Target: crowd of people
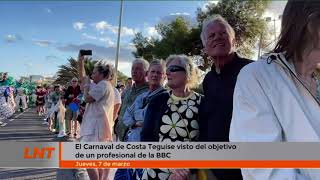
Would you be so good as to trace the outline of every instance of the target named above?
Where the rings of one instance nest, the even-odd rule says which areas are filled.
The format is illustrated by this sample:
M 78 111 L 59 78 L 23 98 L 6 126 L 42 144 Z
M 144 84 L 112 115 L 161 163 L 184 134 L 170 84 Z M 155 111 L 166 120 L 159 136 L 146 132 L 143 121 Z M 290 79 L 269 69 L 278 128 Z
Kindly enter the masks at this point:
M 72 79 L 68 88 L 62 89 L 58 85 L 45 90 L 39 86 L 36 95 L 37 111 L 39 115 L 46 114 L 46 122 L 51 130 L 57 133 L 59 137 L 68 136 L 76 137 L 80 142 L 108 142 L 113 141 L 136 142 L 188 142 L 195 141 L 228 142 L 282 142 L 311 141 L 318 142 L 320 137 L 320 81 L 319 76 L 315 74 L 320 63 L 320 3 L 316 1 L 299 1 L 289 0 L 284 10 L 280 37 L 273 51 L 264 55 L 256 62 L 241 57 L 236 51 L 236 37 L 234 29 L 222 16 L 218 15 L 207 18 L 202 25 L 201 38 L 205 53 L 214 61 L 211 69 L 205 76 L 204 80 L 200 83 L 200 72 L 187 55 L 170 55 L 165 61 L 155 59 L 149 62 L 139 57 L 132 62 L 131 73 L 132 78 L 128 79 L 125 85 L 118 85 L 116 89 L 113 83 L 114 71 L 112 65 L 99 62 L 95 65 L 92 76 L 88 76 L 85 71 L 84 64 L 84 56 L 79 55 L 80 76 Z M 160 179 L 181 180 L 193 178 L 198 179 L 236 180 L 247 179 L 319 179 L 320 175 L 319 169 L 219 169 L 203 170 L 181 169 L 118 169 L 115 175 L 115 180 L 132 179 Z M 10 117 L 13 113 L 13 99 L 5 86 L 0 86 L 0 119 Z M 106 179 L 109 173 L 109 169 L 86 169 L 91 179 L 98 180 Z M 201 83 L 203 92 L 197 92 L 193 89 Z M 19 100 L 24 108 L 25 100 Z
M 27 88 L 22 86 L 20 82 L 18 82 L 6 72 L 1 72 L 0 75 L 0 125 L 4 124 L 4 122 L 3 121 L 12 117 L 14 113 L 18 111 L 22 112 L 28 108 L 30 106 L 32 106 L 32 101 L 31 99 L 32 95 L 31 91 L 29 94 L 27 93 L 30 89 Z
M 3 120 L 10 118 L 14 113 L 16 109 L 16 105 L 14 95 L 14 91 L 12 81 L 11 82 L 8 78 L 8 73 L 1 73 L 0 78 L 0 125 L 4 124 L 3 123 Z

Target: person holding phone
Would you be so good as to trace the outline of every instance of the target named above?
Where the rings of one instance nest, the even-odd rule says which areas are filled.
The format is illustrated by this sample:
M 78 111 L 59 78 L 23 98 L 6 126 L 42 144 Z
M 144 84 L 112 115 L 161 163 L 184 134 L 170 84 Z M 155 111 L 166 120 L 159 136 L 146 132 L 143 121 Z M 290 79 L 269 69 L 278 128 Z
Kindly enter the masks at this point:
M 92 78 L 93 84 L 88 76 L 83 76 L 85 75 L 84 66 L 84 58 L 82 54 L 80 54 L 80 71 L 81 79 L 83 80 L 81 85 L 84 93 L 84 100 L 87 104 L 83 117 L 80 133 L 80 142 L 107 142 L 112 141 L 114 101 L 114 90 L 111 82 L 113 75 L 113 69 L 112 65 L 101 62 L 96 63 L 93 71 Z M 99 180 L 107 179 L 109 173 L 109 169 L 87 169 L 88 174 L 90 179 Z

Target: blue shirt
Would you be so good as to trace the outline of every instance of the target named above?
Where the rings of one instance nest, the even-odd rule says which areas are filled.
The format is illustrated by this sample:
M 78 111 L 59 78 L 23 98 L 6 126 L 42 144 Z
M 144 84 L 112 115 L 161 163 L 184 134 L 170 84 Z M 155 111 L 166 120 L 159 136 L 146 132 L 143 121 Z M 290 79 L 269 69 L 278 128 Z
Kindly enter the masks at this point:
M 150 98 L 165 90 L 164 89 L 163 87 L 159 87 L 157 90 L 153 91 L 148 91 L 143 93 L 137 97 L 131 106 L 127 108 L 125 113 L 123 117 L 123 122 L 126 126 L 130 127 L 127 138 L 128 138 L 127 141 L 132 142 L 140 142 L 140 134 L 142 130 L 142 127 L 133 127 L 134 124 L 139 121 L 144 121 L 145 114 Z

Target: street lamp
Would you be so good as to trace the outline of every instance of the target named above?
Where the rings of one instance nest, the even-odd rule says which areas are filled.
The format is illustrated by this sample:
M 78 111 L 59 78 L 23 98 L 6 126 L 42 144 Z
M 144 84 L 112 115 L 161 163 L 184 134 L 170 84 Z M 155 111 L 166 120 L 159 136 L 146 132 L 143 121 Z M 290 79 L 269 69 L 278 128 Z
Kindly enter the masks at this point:
M 274 37 L 274 43 L 276 43 L 277 39 L 276 31 L 276 27 L 275 22 L 282 19 L 282 15 L 280 15 L 279 14 L 278 19 L 274 18 L 272 20 L 272 17 L 266 17 L 265 20 L 266 22 L 270 22 L 273 21 Z M 261 50 L 262 36 L 262 32 L 260 35 L 259 47 L 258 52 L 258 59 L 259 59 L 261 52 L 260 54 Z
M 279 15 L 278 18 L 279 19 L 273 18 L 272 20 L 272 17 L 266 17 L 265 21 L 266 19 L 266 22 L 270 22 L 273 21 L 274 31 L 274 41 L 275 43 L 277 39 L 276 30 L 276 24 L 275 26 L 276 21 L 281 20 L 282 16 L 283 15 Z
M 123 6 L 123 1 L 125 0 L 121 0 L 120 10 L 119 21 L 118 33 L 117 42 L 116 56 L 115 61 L 115 70 L 114 79 L 116 85 L 117 83 L 118 67 L 119 56 L 120 50 L 120 42 L 121 32 L 122 22 Z

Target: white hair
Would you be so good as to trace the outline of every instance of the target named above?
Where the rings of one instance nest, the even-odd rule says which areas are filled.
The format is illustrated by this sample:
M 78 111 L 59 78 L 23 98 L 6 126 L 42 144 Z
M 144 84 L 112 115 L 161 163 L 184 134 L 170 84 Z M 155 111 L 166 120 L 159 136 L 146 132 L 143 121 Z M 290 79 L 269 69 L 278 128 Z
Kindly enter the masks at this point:
M 207 36 L 207 29 L 209 24 L 216 22 L 223 24 L 226 27 L 227 31 L 230 35 L 232 39 L 235 39 L 235 32 L 233 28 L 231 26 L 221 15 L 217 14 L 212 16 L 211 16 L 205 19 L 202 24 L 202 30 L 200 35 L 202 42 L 202 43 L 204 47 L 206 46 Z
M 142 64 L 143 66 L 144 71 L 147 72 L 149 68 L 149 62 L 144 59 L 140 58 L 135 59 L 132 63 L 132 66 L 136 64 Z
M 73 81 L 77 81 L 79 80 L 75 77 L 73 78 L 72 78 L 71 82 Z
M 168 66 L 172 61 L 177 59 L 182 67 L 186 70 L 187 84 L 190 88 L 196 87 L 197 86 L 200 79 L 199 70 L 194 64 L 193 65 L 192 59 L 185 55 L 181 54 L 182 55 L 170 55 L 166 60 L 166 65 Z

